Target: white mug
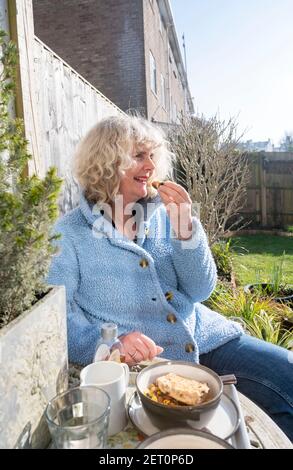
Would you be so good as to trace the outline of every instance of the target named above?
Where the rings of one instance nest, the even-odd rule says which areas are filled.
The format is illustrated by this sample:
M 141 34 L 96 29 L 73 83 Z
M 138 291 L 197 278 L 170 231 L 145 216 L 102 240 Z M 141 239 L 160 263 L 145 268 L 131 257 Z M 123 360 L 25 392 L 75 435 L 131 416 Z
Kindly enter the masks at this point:
M 108 361 L 99 361 L 91 364 L 82 369 L 80 374 L 81 386 L 96 386 L 107 392 L 110 397 L 110 417 L 109 422 L 108 435 L 111 436 L 123 430 L 127 424 L 126 403 L 126 391 L 129 381 L 129 369 L 127 364 Z

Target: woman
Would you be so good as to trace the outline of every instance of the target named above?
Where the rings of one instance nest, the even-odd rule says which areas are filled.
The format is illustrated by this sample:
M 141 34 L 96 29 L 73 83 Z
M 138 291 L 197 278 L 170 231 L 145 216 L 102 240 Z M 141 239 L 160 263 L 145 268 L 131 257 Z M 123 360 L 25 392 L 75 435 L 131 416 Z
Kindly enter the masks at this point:
M 83 191 L 79 207 L 66 215 L 57 224 L 56 231 L 61 233 L 60 253 L 54 257 L 48 279 L 49 284 L 66 285 L 67 299 L 69 359 L 82 365 L 92 362 L 96 343 L 99 337 L 101 324 L 108 321 L 117 323 L 126 354 L 126 362 L 131 364 L 154 357 L 163 352 L 166 358 L 199 362 L 222 374 L 233 373 L 237 375 L 240 390 L 265 408 L 292 439 L 293 399 L 292 365 L 288 362 L 287 351 L 243 334 L 240 326 L 199 304 L 210 296 L 216 284 L 216 268 L 202 227 L 198 219 L 192 216 L 192 202 L 184 188 L 166 178 L 171 175 L 173 157 L 161 132 L 149 122 L 138 117 L 109 117 L 101 121 L 88 133 L 79 146 L 75 161 L 75 173 Z M 165 180 L 156 191 L 151 184 L 157 180 Z

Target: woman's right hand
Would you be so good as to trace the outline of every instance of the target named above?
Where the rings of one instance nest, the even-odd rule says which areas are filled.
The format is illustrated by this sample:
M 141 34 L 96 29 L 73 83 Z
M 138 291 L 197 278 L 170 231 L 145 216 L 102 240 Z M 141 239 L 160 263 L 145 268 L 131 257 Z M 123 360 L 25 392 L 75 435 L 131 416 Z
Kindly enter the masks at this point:
M 156 345 L 154 341 L 150 338 L 139 332 L 133 332 L 119 338 L 124 347 L 125 353 L 126 354 L 125 361 L 128 365 L 133 365 L 145 360 L 152 360 L 156 356 L 162 353 L 164 349 L 161 347 Z

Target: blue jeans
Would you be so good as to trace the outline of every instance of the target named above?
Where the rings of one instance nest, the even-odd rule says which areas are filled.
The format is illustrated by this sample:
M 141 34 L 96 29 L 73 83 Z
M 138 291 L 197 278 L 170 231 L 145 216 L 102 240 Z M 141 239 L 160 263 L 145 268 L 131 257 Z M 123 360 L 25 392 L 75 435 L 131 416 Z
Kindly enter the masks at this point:
M 293 353 L 283 348 L 247 335 L 243 335 L 238 338 L 230 341 L 222 346 L 206 354 L 200 355 L 200 363 L 212 369 L 220 375 L 235 373 L 238 382 L 237 389 L 246 396 L 253 401 L 269 415 L 293 442 Z

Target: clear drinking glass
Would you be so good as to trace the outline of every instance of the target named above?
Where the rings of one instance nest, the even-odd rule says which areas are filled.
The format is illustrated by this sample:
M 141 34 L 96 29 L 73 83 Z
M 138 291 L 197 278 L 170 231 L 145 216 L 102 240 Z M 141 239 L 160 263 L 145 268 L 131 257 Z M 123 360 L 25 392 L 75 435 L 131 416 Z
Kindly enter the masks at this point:
M 110 399 L 108 394 L 103 390 L 93 386 L 86 386 L 82 387 L 77 387 L 54 397 L 48 404 L 46 408 L 45 414 L 55 449 L 101 449 L 106 448 L 110 409 Z

